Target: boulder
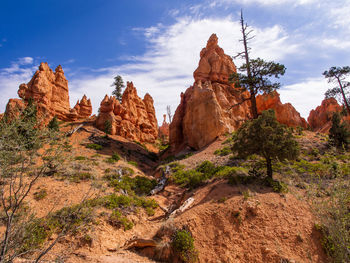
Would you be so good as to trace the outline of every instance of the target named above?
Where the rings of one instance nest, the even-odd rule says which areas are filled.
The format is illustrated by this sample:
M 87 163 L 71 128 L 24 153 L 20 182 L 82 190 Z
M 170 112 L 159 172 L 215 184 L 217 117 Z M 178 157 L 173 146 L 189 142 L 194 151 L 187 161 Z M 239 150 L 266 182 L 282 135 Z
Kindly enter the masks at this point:
M 145 95 L 143 100 L 137 95 L 137 91 L 132 82 L 127 82 L 127 87 L 124 92 L 122 98 L 122 104 L 113 96 L 110 97 L 106 95 L 100 105 L 99 114 L 95 122 L 95 126 L 99 129 L 105 131 L 107 123 L 109 122 L 111 126 L 110 134 L 114 135 L 118 135 L 128 139 L 143 142 L 155 142 L 158 136 L 158 127 L 152 97 L 148 94 Z

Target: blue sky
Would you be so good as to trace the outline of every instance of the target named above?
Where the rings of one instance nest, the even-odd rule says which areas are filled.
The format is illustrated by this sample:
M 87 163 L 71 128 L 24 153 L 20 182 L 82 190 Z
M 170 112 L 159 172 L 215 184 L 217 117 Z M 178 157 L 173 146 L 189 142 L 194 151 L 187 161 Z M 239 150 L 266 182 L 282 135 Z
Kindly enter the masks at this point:
M 71 106 L 84 94 L 91 98 L 95 114 L 104 95 L 112 92 L 111 84 L 115 75 L 122 75 L 124 80 L 133 81 L 141 97 L 147 92 L 153 96 L 159 123 L 169 104 L 174 112 L 180 100 L 180 93 L 194 83 L 192 75 L 198 64 L 199 53 L 212 33 L 216 33 L 219 39 L 219 44 L 229 56 L 241 51 L 239 24 L 239 10 L 243 8 L 246 22 L 253 28 L 256 36 L 251 44 L 252 48 L 251 56 L 283 63 L 287 68 L 287 72 L 281 79 L 282 87 L 280 91 L 282 102 L 291 102 L 304 117 L 308 116 L 309 111 L 321 103 L 325 90 L 332 86 L 323 79 L 322 72 L 332 66 L 350 65 L 350 0 L 329 1 L 305 0 L 215 0 L 208 1 L 138 0 L 75 0 L 47 1 L 35 0 L 29 1 L 1 0 L 0 7 L 0 112 L 3 112 L 9 98 L 16 97 L 19 84 L 29 81 L 41 61 L 48 62 L 52 69 L 61 63 L 69 82 Z M 240 65 L 243 61 L 235 60 L 236 66 Z

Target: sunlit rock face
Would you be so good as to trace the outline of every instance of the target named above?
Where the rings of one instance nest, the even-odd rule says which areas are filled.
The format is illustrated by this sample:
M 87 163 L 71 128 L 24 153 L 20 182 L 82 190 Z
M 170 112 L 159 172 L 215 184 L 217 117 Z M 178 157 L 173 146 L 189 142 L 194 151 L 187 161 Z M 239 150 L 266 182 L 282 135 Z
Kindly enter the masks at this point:
M 334 112 L 341 112 L 342 108 L 338 103 L 335 98 L 329 98 L 323 100 L 320 106 L 316 107 L 316 109 L 311 110 L 308 118 L 308 122 L 312 130 L 314 131 L 327 133 L 329 130 L 332 124 L 331 120 Z
M 306 120 L 300 116 L 300 113 L 296 111 L 296 109 L 289 103 L 282 104 L 280 100 L 280 96 L 277 91 L 274 91 L 269 94 L 258 95 L 256 98 L 257 106 L 259 115 L 263 110 L 273 109 L 275 112 L 277 120 L 281 123 L 286 125 L 290 127 L 295 127 L 299 126 L 305 128 L 308 126 Z
M 177 108 L 170 126 L 170 143 L 174 149 L 178 149 L 187 146 L 198 150 L 209 144 L 219 136 L 227 132 L 231 132 L 237 129 L 250 115 L 249 101 L 234 107 L 231 106 L 237 104 L 243 99 L 234 85 L 229 83 L 229 76 L 234 72 L 236 72 L 236 68 L 230 56 L 224 54 L 223 49 L 218 46 L 218 41 L 217 37 L 214 33 L 209 39 L 206 46 L 200 53 L 200 59 L 198 67 L 194 73 L 194 84 L 181 94 L 181 100 L 180 104 Z M 244 96 L 250 95 L 245 93 Z
M 55 69 L 54 73 L 47 63 L 41 63 L 38 70 L 35 73 L 30 81 L 26 84 L 21 84 L 18 91 L 18 94 L 21 99 L 10 99 L 10 100 L 6 108 L 5 115 L 10 117 L 15 115 L 27 105 L 31 99 L 37 106 L 38 110 L 38 115 L 42 117 L 45 120 L 49 121 L 53 116 L 57 116 L 58 119 L 66 121 L 72 121 L 89 117 L 92 111 L 91 102 L 84 96 L 82 100 L 84 109 L 82 111 L 74 109 L 70 109 L 69 98 L 68 82 L 60 65 Z
M 112 135 L 118 135 L 128 139 L 143 142 L 155 142 L 158 136 L 158 126 L 152 97 L 148 94 L 145 95 L 143 100 L 137 95 L 137 91 L 132 82 L 128 82 L 122 97 L 122 104 L 113 96 L 105 96 L 100 105 L 99 113 L 95 123 L 96 127 L 102 130 L 106 130 L 106 123 L 109 122 L 111 126 L 111 130 L 110 131 Z

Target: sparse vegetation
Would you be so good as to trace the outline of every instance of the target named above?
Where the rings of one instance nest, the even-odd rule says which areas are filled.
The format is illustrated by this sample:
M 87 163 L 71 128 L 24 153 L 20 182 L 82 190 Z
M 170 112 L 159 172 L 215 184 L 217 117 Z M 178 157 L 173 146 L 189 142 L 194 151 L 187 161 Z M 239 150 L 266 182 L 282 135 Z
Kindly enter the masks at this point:
M 37 201 L 39 201 L 43 199 L 47 196 L 47 190 L 45 189 L 42 189 L 38 190 L 38 191 L 34 193 L 34 199 Z
M 88 145 L 87 143 L 86 148 L 97 150 L 102 150 L 103 148 L 103 146 L 98 144 L 92 143 L 89 144 Z
M 192 236 L 189 231 L 185 230 L 179 230 L 175 232 L 175 233 L 172 240 L 172 247 L 174 248 L 175 252 L 179 254 L 180 258 L 185 262 L 197 262 L 198 258 L 198 254 L 194 246 L 194 240 Z

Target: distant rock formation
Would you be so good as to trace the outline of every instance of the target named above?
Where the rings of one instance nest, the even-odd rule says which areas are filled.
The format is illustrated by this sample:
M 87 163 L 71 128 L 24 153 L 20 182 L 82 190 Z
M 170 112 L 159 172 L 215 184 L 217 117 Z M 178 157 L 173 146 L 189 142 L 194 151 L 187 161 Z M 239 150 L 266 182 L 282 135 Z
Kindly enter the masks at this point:
M 158 127 L 152 98 L 148 93 L 145 95 L 143 100 L 137 95 L 137 91 L 132 82 L 127 82 L 127 87 L 124 92 L 122 98 L 122 104 L 114 96 L 108 97 L 106 94 L 100 105 L 99 113 L 95 123 L 96 127 L 101 130 L 105 131 L 107 124 L 109 121 L 111 130 L 110 131 L 112 135 L 118 135 L 128 139 L 143 142 L 155 142 L 158 136 Z
M 18 91 L 18 94 L 21 99 L 10 99 L 6 107 L 5 116 L 10 118 L 18 114 L 19 110 L 25 108 L 29 100 L 33 100 L 36 104 L 38 108 L 38 115 L 48 120 L 49 121 L 52 117 L 57 116 L 58 119 L 66 121 L 72 121 L 89 117 L 92 111 L 91 102 L 87 99 L 85 95 L 78 106 L 84 110 L 70 109 L 69 100 L 68 82 L 64 75 L 63 69 L 60 65 L 56 68 L 54 73 L 46 63 L 41 63 L 38 70 L 35 73 L 30 81 L 26 84 L 21 84 Z
M 277 91 L 274 91 L 269 94 L 257 95 L 256 99 L 258 111 L 259 115 L 263 110 L 274 109 L 275 111 L 276 117 L 279 122 L 286 125 L 291 127 L 295 127 L 299 126 L 305 128 L 308 126 L 306 120 L 300 116 L 300 113 L 296 111 L 296 109 L 289 103 L 282 104 L 280 100 L 280 96 Z
M 170 144 L 176 151 L 188 146 L 196 150 L 201 149 L 213 141 L 219 136 L 225 133 L 234 131 L 238 129 L 244 121 L 251 118 L 250 101 L 242 103 L 243 99 L 249 97 L 249 91 L 242 94 L 239 91 L 233 84 L 229 83 L 229 76 L 236 71 L 236 67 L 230 56 L 224 54 L 223 49 L 218 46 L 218 38 L 214 33 L 209 39 L 206 46 L 200 53 L 200 59 L 198 67 L 193 74 L 195 80 L 194 84 L 183 93 L 181 93 L 181 100 L 180 104 L 177 108 L 170 127 Z M 269 95 L 263 95 L 257 96 L 257 104 L 259 112 L 271 108 L 275 109 L 277 119 L 282 123 L 292 126 L 300 126 L 306 128 L 308 124 L 300 115 L 290 103 L 282 104 L 278 93 L 275 92 Z
M 342 108 L 338 103 L 335 98 L 329 98 L 323 100 L 320 106 L 319 106 L 315 109 L 311 110 L 308 118 L 308 122 L 312 130 L 314 131 L 326 133 L 328 132 L 332 124 L 331 120 L 334 112 L 341 112 Z
M 195 84 L 182 93 L 180 105 L 177 108 L 170 126 L 170 144 L 176 149 L 188 146 L 197 150 L 202 148 L 212 142 L 219 136 L 227 132 L 233 132 L 250 116 L 249 101 L 234 107 L 231 106 L 240 102 L 241 98 L 233 84 L 230 84 L 228 80 L 230 74 L 237 71 L 232 59 L 218 46 L 218 41 L 217 37 L 214 33 L 209 39 L 206 48 L 201 50 L 199 65 L 194 74 Z
M 167 123 L 166 118 L 166 114 L 164 114 L 163 117 L 163 122 L 161 126 L 159 128 L 158 136 L 163 140 L 168 141 L 169 137 L 169 123 Z

